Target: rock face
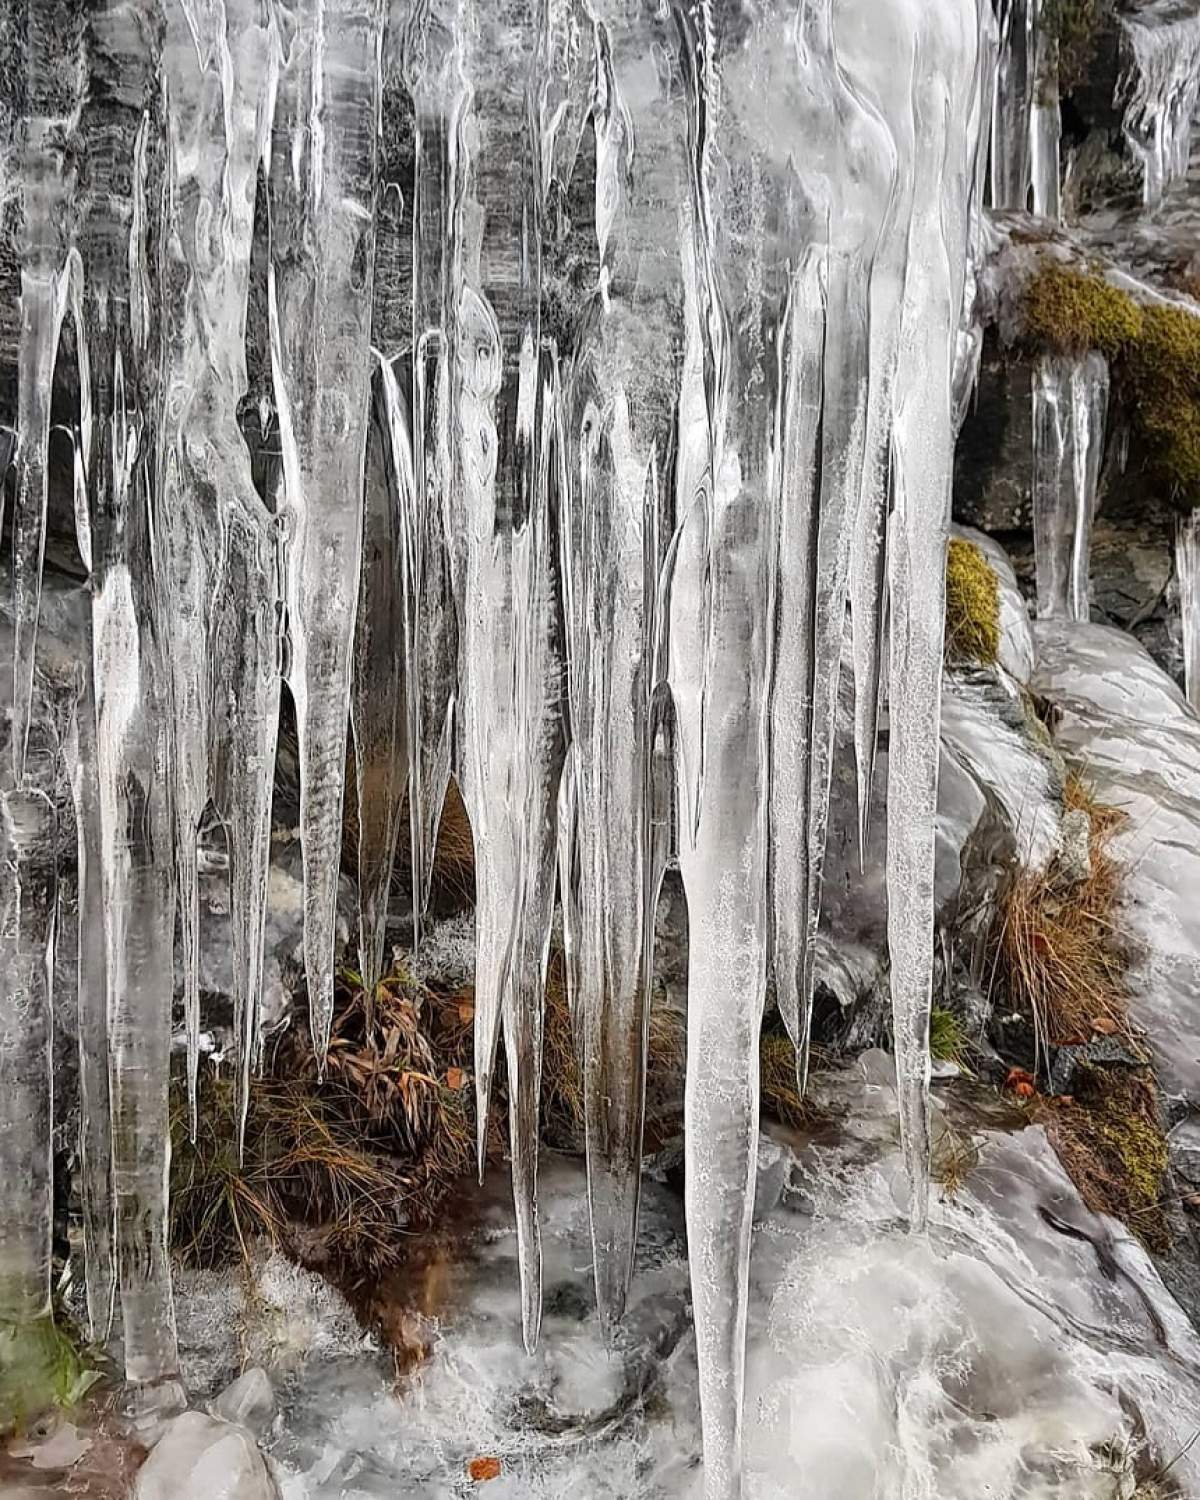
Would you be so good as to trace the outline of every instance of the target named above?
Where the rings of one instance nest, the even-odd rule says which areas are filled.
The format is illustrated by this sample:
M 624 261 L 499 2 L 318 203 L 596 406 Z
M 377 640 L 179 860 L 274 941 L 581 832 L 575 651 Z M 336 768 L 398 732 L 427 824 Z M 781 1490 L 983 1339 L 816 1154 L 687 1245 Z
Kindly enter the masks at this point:
M 279 1493 L 251 1432 L 246 1427 L 189 1410 L 174 1418 L 139 1472 L 133 1493 L 134 1500 L 279 1500 Z
M 1125 866 L 1123 919 L 1133 946 L 1133 1014 L 1150 1038 L 1161 1086 L 1200 1107 L 1200 838 L 1200 722 L 1149 654 L 1127 635 L 1110 628 L 1040 622 L 1036 629 L 1038 664 L 1033 686 L 1058 709 L 1057 742 L 1093 782 L 1099 799 L 1123 811 L 1126 819 L 1114 838 L 1114 851 Z

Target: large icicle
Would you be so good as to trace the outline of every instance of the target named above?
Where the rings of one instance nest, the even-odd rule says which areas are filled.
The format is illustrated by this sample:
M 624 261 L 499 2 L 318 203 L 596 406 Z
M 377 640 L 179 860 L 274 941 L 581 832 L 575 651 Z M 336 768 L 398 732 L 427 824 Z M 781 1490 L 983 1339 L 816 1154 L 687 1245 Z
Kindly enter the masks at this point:
M 66 746 L 66 762 L 71 781 L 77 844 L 77 995 L 80 1116 L 80 1187 L 85 1253 L 85 1281 L 90 1337 L 103 1345 L 112 1328 L 117 1270 L 113 1253 L 113 1195 L 107 1003 L 106 923 L 104 919 L 103 832 L 100 818 L 95 696 L 90 661 L 83 672 L 80 693 Z M 90 656 L 92 647 L 90 604 L 81 630 Z
M 1175 558 L 1183 644 L 1185 692 L 1191 705 L 1200 713 L 1200 508 L 1194 508 L 1178 520 L 1175 548 Z
M 644 258 L 667 232 L 654 196 L 662 192 L 647 166 L 669 171 L 682 161 L 681 113 L 656 92 L 638 91 L 633 107 L 622 98 L 620 73 L 640 70 L 648 37 L 621 4 L 597 5 L 592 37 L 591 122 L 595 145 L 594 226 L 598 280 L 578 315 L 572 359 L 563 376 L 568 501 L 561 528 L 571 734 L 569 815 L 564 818 L 563 904 L 571 1001 L 580 1028 L 594 1273 L 601 1322 L 610 1335 L 622 1313 L 633 1265 L 642 1148 L 646 1038 L 654 914 L 663 869 L 650 835 L 667 810 L 653 806 L 651 705 L 654 688 L 665 456 L 670 450 L 678 379 L 677 276 L 659 286 L 642 278 Z M 559 142 L 562 170 L 568 172 L 575 144 L 564 129 Z
M 882 531 L 887 442 L 886 407 L 898 328 L 899 258 L 893 236 L 906 225 L 892 216 L 908 197 L 898 177 L 896 147 L 874 94 L 878 69 L 859 67 L 857 58 L 879 44 L 874 20 L 861 37 L 853 7 L 835 12 L 829 0 L 819 0 L 802 14 L 796 38 L 799 71 L 792 126 L 807 118 L 820 149 L 795 161 L 818 233 L 827 235 L 818 497 L 814 549 L 808 561 L 816 573 L 811 599 L 811 679 L 806 696 L 812 710 L 804 840 L 804 931 L 798 945 L 799 978 L 792 964 L 796 938 L 776 939 L 775 970 L 778 1002 L 796 1044 L 799 1081 L 807 1070 L 809 1028 L 852 539 L 857 533 L 868 549 L 861 563 L 870 579 L 857 578 L 861 614 L 874 607 L 875 631 L 879 631 L 878 596 L 871 597 L 882 560 L 860 518 L 864 506 Z M 865 801 L 872 747 L 866 743 L 871 697 L 878 692 L 878 639 L 867 646 L 860 637 L 862 722 L 857 748 Z M 773 912 L 777 934 L 788 934 L 796 917 L 787 905 L 776 901 Z M 879 319 L 874 332 L 877 389 L 873 408 L 869 399 L 872 347 L 871 310 Z M 886 265 L 872 301 L 876 255 L 886 233 Z M 787 859 L 779 830 L 772 830 L 773 853 Z
M 144 110 L 156 94 L 155 11 L 145 0 L 95 0 L 89 15 L 89 77 L 79 127 L 83 140 L 105 137 L 106 148 L 84 154 L 79 240 L 83 269 L 83 292 L 73 309 L 79 352 L 86 507 L 78 513 L 80 554 L 91 564 L 93 668 L 97 719 L 97 772 L 109 1040 L 115 1230 L 126 1375 L 136 1385 L 159 1387 L 153 1398 L 161 1406 L 178 1403 L 176 1334 L 167 1248 L 168 1079 L 173 965 L 174 896 L 165 732 L 165 678 L 155 620 L 150 518 L 153 393 L 146 252 L 150 117 Z
M 1109 387 L 1109 368 L 1102 353 L 1092 352 L 1076 357 L 1043 356 L 1032 373 L 1034 428 L 1033 499 L 1038 618 L 1062 617 L 1086 622 L 1089 614 L 1088 594 L 1091 527 L 1097 504 Z
M 360 971 L 369 997 L 382 975 L 388 901 L 410 757 L 406 700 L 410 641 L 418 625 L 412 605 L 416 534 L 415 495 L 408 402 L 391 361 L 380 355 L 367 444 L 362 571 L 356 627 L 351 718 L 354 737 L 357 803 Z
M 278 711 L 278 653 L 274 643 L 277 591 L 272 520 L 255 488 L 236 410 L 246 390 L 245 339 L 255 183 L 273 103 L 273 47 L 257 0 L 235 0 L 198 10 L 187 0 L 168 0 L 163 58 L 168 155 L 162 271 L 162 377 L 155 532 L 164 640 L 170 674 L 173 800 L 183 962 L 189 1099 L 194 1130 L 200 1020 L 197 831 L 214 792 L 227 827 L 233 894 L 235 1028 L 241 1065 L 242 1107 L 255 1034 L 267 874 L 270 803 Z
M 404 69 L 414 109 L 412 241 L 412 383 L 411 414 L 417 535 L 413 541 L 412 617 L 421 627 L 409 637 L 408 716 L 410 833 L 415 947 L 418 943 L 430 891 L 437 831 L 451 773 L 454 699 L 458 680 L 458 623 L 451 576 L 448 525 L 452 463 L 450 328 L 453 316 L 450 291 L 454 264 L 456 132 L 467 88 L 454 34 L 456 18 L 430 5 L 415 7 L 404 49 Z
M 375 164 L 378 134 L 380 6 L 353 0 L 274 0 L 284 52 L 269 171 L 271 356 L 283 456 L 284 589 L 290 650 L 287 676 L 295 706 L 299 739 L 304 877 L 304 945 L 313 1047 L 323 1061 L 332 1020 L 336 913 L 354 631 L 361 559 L 363 470 L 370 397 L 370 337 L 374 254 Z
M 907 0 L 903 11 L 914 27 L 913 109 L 918 150 L 895 415 L 895 515 L 890 561 L 891 637 L 887 826 L 888 937 L 901 1129 L 911 1189 L 910 1215 L 914 1226 L 925 1223 L 929 1178 L 928 1033 L 933 971 L 934 851 L 944 619 L 945 567 L 954 445 L 953 375 L 955 342 L 963 297 L 976 142 L 970 138 L 973 90 L 979 87 L 982 23 L 976 0 L 953 0 L 935 7 Z
M 540 1319 L 540 1254 L 533 1180 L 543 984 L 554 888 L 555 816 L 562 759 L 560 644 L 557 640 L 545 403 L 554 397 L 556 380 L 539 350 L 541 182 L 530 119 L 541 33 L 532 14 L 504 33 L 485 7 L 471 6 L 463 24 L 465 76 L 470 80 L 469 110 L 458 123 L 452 277 L 452 427 L 456 440 L 449 523 L 460 636 L 459 779 L 474 838 L 476 881 L 475 1075 L 480 1166 L 484 1163 L 490 1098 L 501 1021 L 505 1030 L 526 1344 L 533 1347 Z
M 20 324 L 18 356 L 17 475 L 12 551 L 14 608 L 13 743 L 14 773 L 18 784 L 23 778 L 31 709 L 47 503 L 47 475 L 51 401 L 59 339 L 68 300 L 70 211 L 73 185 L 65 143 L 78 81 L 61 64 L 65 39 L 79 31 L 75 7 L 62 0 L 33 0 L 25 6 L 26 107 L 20 186 L 22 200 Z M 0 520 L 3 512 L 3 495 L 0 491 Z
M 791 169 L 808 121 L 793 89 L 799 41 L 796 18 L 778 12 L 760 17 L 751 33 L 729 49 L 719 90 L 715 67 L 723 39 L 698 11 L 680 29 L 680 59 L 689 116 L 690 191 L 683 207 L 684 343 L 676 472 L 677 523 L 670 600 L 669 679 L 675 707 L 680 866 L 689 912 L 687 1081 L 685 1094 L 686 1210 L 704 1435 L 706 1500 L 738 1500 L 742 1493 L 742 1425 L 749 1259 L 759 1110 L 758 1047 L 765 998 L 769 918 L 767 898 L 768 708 L 782 430 L 793 420 L 808 426 L 797 382 L 810 372 L 803 352 L 812 326 L 796 322 L 814 311 L 812 294 L 793 299 L 791 283 L 805 244 Z
M 41 791 L 9 788 L 0 793 L 0 1167 L 6 1187 L 4 1211 L 0 1218 L 0 1324 L 24 1323 L 50 1313 L 52 1257 L 53 1023 L 51 971 L 56 900 L 54 810 L 49 798 Z

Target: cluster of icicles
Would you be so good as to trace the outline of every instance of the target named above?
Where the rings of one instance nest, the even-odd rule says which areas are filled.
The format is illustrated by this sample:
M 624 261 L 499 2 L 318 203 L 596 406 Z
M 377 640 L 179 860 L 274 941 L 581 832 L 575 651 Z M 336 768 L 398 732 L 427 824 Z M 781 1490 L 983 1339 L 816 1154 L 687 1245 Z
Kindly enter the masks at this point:
M 33 704 L 53 376 L 64 322 L 76 345 L 75 503 L 91 655 L 62 744 L 72 778 L 78 839 L 81 1152 L 90 1318 L 102 1338 L 118 1309 L 128 1379 L 152 1387 L 178 1369 L 166 1240 L 167 1086 L 177 914 L 193 1094 L 199 1039 L 197 833 L 212 808 L 229 848 L 241 1115 L 256 1054 L 279 694 L 286 679 L 298 719 L 308 1008 L 318 1051 L 329 1036 L 348 720 L 358 769 L 361 967 L 368 984 L 381 972 L 389 881 L 407 798 L 417 944 L 438 816 L 453 771 L 472 823 L 477 875 L 476 1082 L 481 1143 L 500 1036 L 505 1046 L 526 1344 L 537 1340 L 541 1297 L 536 1184 L 543 985 L 557 899 L 582 1066 L 597 1301 L 606 1330 L 619 1322 L 634 1262 L 654 909 L 665 862 L 677 854 L 689 909 L 687 1208 L 709 1497 L 741 1494 L 742 1376 L 758 1115 L 757 1042 L 769 983 L 805 1066 L 842 642 L 849 612 L 859 793 L 864 835 L 883 682 L 889 678 L 888 923 L 901 1120 L 918 1225 L 926 1202 L 928 1045 L 944 568 L 965 277 L 987 150 L 996 43 L 992 0 L 790 0 L 742 9 L 683 0 L 531 0 L 526 9 L 455 0 L 87 0 L 80 33 L 83 104 L 64 108 L 63 34 L 76 10 L 27 0 L 28 101 L 18 153 L 23 230 L 13 569 L 15 629 L 12 778 L 3 794 L 3 1294 L 8 1314 L 42 1315 L 49 1301 L 53 812 Z M 269 378 L 252 390 L 246 350 L 269 340 Z M 253 276 L 263 266 L 269 329 L 254 328 Z

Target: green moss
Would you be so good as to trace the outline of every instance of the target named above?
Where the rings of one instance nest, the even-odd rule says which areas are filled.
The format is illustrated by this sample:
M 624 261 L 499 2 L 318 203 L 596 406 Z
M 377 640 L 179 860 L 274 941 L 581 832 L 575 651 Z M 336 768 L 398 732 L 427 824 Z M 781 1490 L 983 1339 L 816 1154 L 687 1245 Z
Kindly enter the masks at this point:
M 77 1405 L 89 1388 L 101 1378 L 100 1373 L 90 1362 L 64 1323 L 49 1314 L 33 1321 L 0 1324 L 0 1433 L 22 1425 L 53 1407 L 69 1408 Z
M 1118 1217 L 1152 1251 L 1165 1252 L 1171 1245 L 1162 1199 L 1169 1162 L 1168 1147 L 1159 1116 L 1153 1076 L 1144 1070 L 1082 1066 L 1077 1073 L 1074 1098 L 1052 1101 L 1044 1118 L 1051 1139 L 1089 1208 Z
M 974 543 L 955 538 L 948 543 L 946 582 L 946 657 L 951 662 L 973 662 L 985 665 L 995 664 L 998 656 L 1000 640 L 998 580 L 980 548 Z
M 1038 349 L 1061 354 L 1076 354 L 1096 349 L 1115 359 L 1142 334 L 1143 310 L 1129 294 L 1109 284 L 1101 275 L 1056 261 L 1047 261 L 1031 279 L 1025 291 L 1023 307 L 1026 336 Z
M 1178 504 L 1188 508 L 1200 504 L 1200 318 L 1179 305 L 1142 305 L 1094 272 L 1056 262 L 1045 264 L 1027 284 L 1023 306 L 1025 338 L 1035 350 L 1066 355 L 1099 349 L 1110 360 L 1118 401 L 1128 413 L 1148 465 Z

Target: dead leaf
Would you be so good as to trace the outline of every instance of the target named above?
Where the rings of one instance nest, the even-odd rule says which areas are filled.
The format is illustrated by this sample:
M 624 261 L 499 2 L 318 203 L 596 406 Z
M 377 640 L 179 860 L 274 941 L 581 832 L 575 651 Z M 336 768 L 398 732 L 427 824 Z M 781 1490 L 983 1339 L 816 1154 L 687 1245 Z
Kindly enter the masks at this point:
M 452 1067 L 447 1070 L 445 1081 L 448 1088 L 456 1091 L 460 1090 L 465 1086 L 467 1079 L 466 1071 L 458 1067 Z
M 471 1460 L 468 1465 L 468 1474 L 471 1480 L 475 1482 L 489 1481 L 500 1476 L 502 1468 L 501 1461 L 495 1457 L 478 1457 Z
M 1119 1029 L 1118 1025 L 1111 1017 L 1101 1016 L 1091 1020 L 1091 1025 L 1093 1032 L 1105 1036 L 1111 1036 L 1117 1033 Z

